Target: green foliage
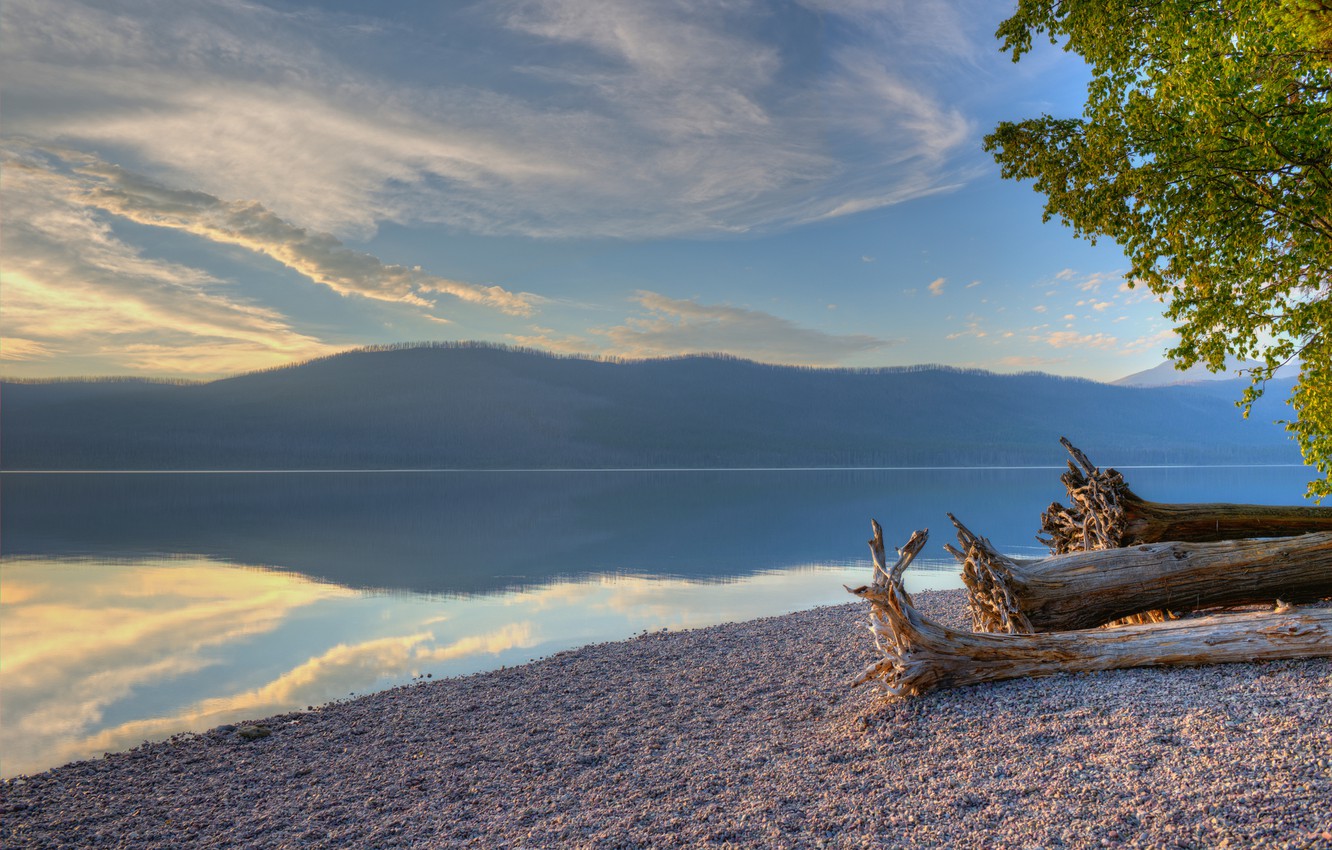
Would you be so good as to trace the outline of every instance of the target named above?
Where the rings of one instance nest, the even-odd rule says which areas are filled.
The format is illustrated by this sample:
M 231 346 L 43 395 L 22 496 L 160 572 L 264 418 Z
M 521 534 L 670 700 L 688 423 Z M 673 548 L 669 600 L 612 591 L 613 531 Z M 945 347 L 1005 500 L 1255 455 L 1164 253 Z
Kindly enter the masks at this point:
M 1081 238 L 1112 237 L 1131 261 L 1130 285 L 1146 285 L 1165 305 L 1165 315 L 1176 322 L 1180 343 L 1167 353 L 1183 369 L 1201 361 L 1214 371 L 1223 370 L 1228 356 L 1261 360 L 1241 404 L 1246 413 L 1278 366 L 1297 360 L 1304 365 L 1290 402 L 1296 417 L 1287 424 L 1306 459 L 1326 477 L 1310 484 L 1309 496 L 1332 495 L 1332 232 L 1332 50 L 1332 2 L 1325 0 L 1020 0 L 1015 14 L 996 33 L 1017 62 L 1040 33 L 1080 55 L 1093 70 L 1082 118 L 1040 118 L 1000 125 L 984 140 L 1007 178 L 1030 179 L 1047 198 L 1045 218 L 1059 217 Z
M 1291 12 L 1296 30 L 1311 51 L 1321 52 L 1323 61 L 1332 60 L 1332 0 L 1286 0 L 1286 6 Z

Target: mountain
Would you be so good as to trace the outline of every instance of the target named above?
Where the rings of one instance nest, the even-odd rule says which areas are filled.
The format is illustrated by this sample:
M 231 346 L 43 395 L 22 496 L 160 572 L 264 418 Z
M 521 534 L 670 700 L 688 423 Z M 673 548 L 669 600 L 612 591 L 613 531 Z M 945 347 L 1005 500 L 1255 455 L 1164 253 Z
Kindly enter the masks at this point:
M 713 355 L 627 362 L 579 359 L 477 344 L 449 344 L 360 350 L 293 366 L 197 384 L 110 381 L 8 382 L 1 385 L 0 428 L 5 469 L 668 468 L 683 467 L 1009 465 L 1064 463 L 1057 438 L 1065 434 L 1101 464 L 1280 462 L 1299 463 L 1299 453 L 1277 424 L 1287 390 L 1270 385 L 1268 395 L 1245 421 L 1232 404 L 1242 386 L 1134 388 L 1039 374 L 1003 375 L 933 366 L 870 370 L 786 368 Z
M 1218 373 L 1211 372 L 1203 364 L 1196 364 L 1186 370 L 1178 370 L 1172 361 L 1165 361 L 1152 368 L 1123 377 L 1112 382 L 1116 386 L 1155 387 L 1206 382 L 1228 382 L 1247 379 L 1241 370 L 1248 370 L 1262 365 L 1257 361 L 1232 360 L 1228 362 L 1226 371 Z M 1276 377 L 1282 379 L 1298 377 L 1299 367 L 1295 364 L 1289 364 L 1277 370 Z

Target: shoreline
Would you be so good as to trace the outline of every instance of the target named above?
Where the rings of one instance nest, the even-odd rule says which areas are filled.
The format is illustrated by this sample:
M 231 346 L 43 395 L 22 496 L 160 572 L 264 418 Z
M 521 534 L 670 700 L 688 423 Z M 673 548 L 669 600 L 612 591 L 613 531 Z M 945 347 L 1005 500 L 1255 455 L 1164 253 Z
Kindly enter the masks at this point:
M 780 847 L 1203 846 L 1332 847 L 1332 659 L 1184 668 L 1148 668 L 987 684 L 898 701 L 869 685 L 852 691 L 847 684 L 874 656 L 866 604 L 852 602 L 780 616 L 582 647 L 517 667 L 408 686 L 285 715 L 190 735 L 0 783 L 0 842 L 7 848 L 53 846 L 248 846 Z M 946 624 L 966 629 L 964 591 L 925 591 L 915 595 L 919 610 Z

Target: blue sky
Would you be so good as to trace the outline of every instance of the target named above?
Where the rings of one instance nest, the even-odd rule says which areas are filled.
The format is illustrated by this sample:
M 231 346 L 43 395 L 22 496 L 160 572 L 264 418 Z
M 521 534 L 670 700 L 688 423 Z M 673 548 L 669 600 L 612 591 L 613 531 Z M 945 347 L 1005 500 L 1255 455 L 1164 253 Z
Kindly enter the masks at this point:
M 829 366 L 951 365 L 1112 379 L 1159 364 L 1173 336 L 1153 296 L 1124 286 L 1125 258 L 1115 245 L 1079 242 L 1058 222 L 1041 224 L 1041 198 L 1027 185 L 1004 182 L 980 141 L 998 120 L 1079 113 L 1088 74 L 1077 59 L 1049 46 L 1013 65 L 992 35 L 1010 5 L 974 0 L 744 2 L 665 0 L 440 3 L 6 0 L 0 12 L 2 102 L 0 372 L 9 377 L 112 375 L 206 378 L 297 361 L 367 344 L 473 339 L 559 351 L 634 358 L 717 351 L 768 362 Z

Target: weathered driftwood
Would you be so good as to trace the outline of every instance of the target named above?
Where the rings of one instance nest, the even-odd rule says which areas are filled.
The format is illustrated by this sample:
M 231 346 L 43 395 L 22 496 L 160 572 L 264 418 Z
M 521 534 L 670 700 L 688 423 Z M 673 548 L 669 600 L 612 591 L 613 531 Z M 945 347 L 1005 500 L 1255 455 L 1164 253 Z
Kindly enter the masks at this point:
M 1009 559 L 949 514 L 957 530 L 960 547 L 944 546 L 961 563 L 975 632 L 1029 633 L 1095 627 L 1144 612 L 1161 611 L 1177 612 L 1287 600 L 1291 602 L 1305 602 L 1332 596 L 1332 531 L 1287 538 L 1200 543 L 1164 542 L 1119 549 L 1072 553 L 1038 560 Z
M 1251 505 L 1218 503 L 1177 504 L 1157 503 L 1142 499 L 1127 486 L 1121 473 L 1113 469 L 1101 470 L 1065 438 L 1059 439 L 1073 459 L 1062 477 L 1070 502 L 1069 508 L 1055 501 L 1042 516 L 1043 541 L 1054 554 L 1112 548 L 1170 540 L 1204 542 L 1245 538 L 1290 536 L 1320 531 L 1332 531 L 1332 507 Z
M 849 590 L 871 603 L 872 628 L 881 656 L 853 682 L 853 686 L 877 679 L 892 695 L 915 696 L 936 689 L 1022 677 L 1095 671 L 1142 666 L 1179 666 L 1332 656 L 1332 609 L 1299 610 L 1281 606 L 1277 611 L 1223 616 L 1120 628 L 1024 635 L 975 633 L 950 629 L 918 613 L 903 586 L 902 573 L 924 545 L 928 533 L 918 530 L 901 550 L 895 566 L 886 567 L 881 527 L 874 521 L 871 548 L 875 562 L 873 584 Z

